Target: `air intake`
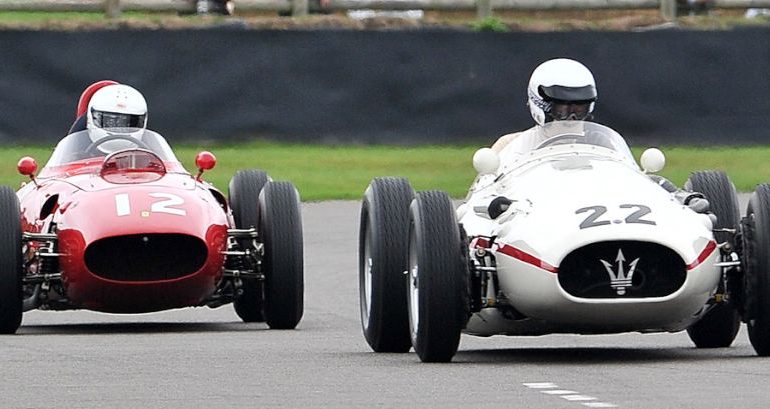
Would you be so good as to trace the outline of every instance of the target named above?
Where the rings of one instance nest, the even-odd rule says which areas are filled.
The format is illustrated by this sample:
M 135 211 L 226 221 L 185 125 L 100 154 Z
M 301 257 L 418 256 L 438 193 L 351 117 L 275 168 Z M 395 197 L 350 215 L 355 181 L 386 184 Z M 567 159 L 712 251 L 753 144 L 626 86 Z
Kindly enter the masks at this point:
M 88 269 L 94 274 L 102 278 L 119 281 L 157 281 L 173 279 L 192 274 L 202 268 L 207 257 L 207 249 L 204 242 L 196 237 L 180 234 L 142 234 L 121 236 L 102 239 L 95 242 L 88 247 L 85 252 L 85 262 Z
M 587 298 L 637 298 L 664 297 L 676 291 L 683 285 L 686 278 L 686 265 L 679 255 L 669 248 L 655 243 L 632 241 L 614 241 L 589 244 L 572 252 L 560 264 L 558 272 L 559 283 L 565 291 L 576 297 Z

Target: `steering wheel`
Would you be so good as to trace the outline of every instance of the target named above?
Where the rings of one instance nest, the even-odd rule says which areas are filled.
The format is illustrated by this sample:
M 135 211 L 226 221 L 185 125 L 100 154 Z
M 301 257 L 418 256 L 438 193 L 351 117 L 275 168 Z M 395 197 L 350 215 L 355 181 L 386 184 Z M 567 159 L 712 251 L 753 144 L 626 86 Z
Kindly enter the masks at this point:
M 107 142 L 117 140 L 124 140 L 132 143 L 143 149 L 151 150 L 148 145 L 140 140 L 133 137 L 127 135 L 113 134 L 97 140 L 91 143 L 85 150 L 85 152 L 93 154 L 102 155 L 103 153 L 96 150 L 97 147 Z
M 568 140 L 572 143 L 577 143 L 581 140 L 585 140 L 586 136 L 587 135 L 574 133 L 570 133 L 568 134 L 563 134 L 552 137 L 546 140 L 536 147 L 536 149 L 539 149 Z

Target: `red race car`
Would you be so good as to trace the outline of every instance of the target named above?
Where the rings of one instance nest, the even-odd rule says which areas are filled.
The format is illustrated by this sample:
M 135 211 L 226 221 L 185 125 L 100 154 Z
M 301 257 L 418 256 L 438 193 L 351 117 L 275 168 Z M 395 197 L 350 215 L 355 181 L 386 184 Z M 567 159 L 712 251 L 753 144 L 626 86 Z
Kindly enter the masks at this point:
M 32 180 L 17 191 L 0 185 L 0 333 L 15 333 L 21 323 L 23 312 L 35 309 L 48 310 L 84 309 L 112 313 L 143 313 L 192 306 L 217 307 L 233 301 L 237 315 L 245 322 L 265 322 L 272 328 L 291 329 L 297 325 L 303 314 L 303 245 L 298 192 L 291 183 L 272 181 L 263 170 L 239 170 L 229 182 L 229 197 L 201 179 L 203 172 L 214 167 L 217 159 L 209 152 L 200 152 L 195 159 L 199 171 L 194 175 L 185 170 L 161 135 L 147 129 L 124 129 L 88 130 L 72 133 L 59 142 L 46 166 L 36 175 L 37 166 L 33 158 L 21 158 L 18 171 Z

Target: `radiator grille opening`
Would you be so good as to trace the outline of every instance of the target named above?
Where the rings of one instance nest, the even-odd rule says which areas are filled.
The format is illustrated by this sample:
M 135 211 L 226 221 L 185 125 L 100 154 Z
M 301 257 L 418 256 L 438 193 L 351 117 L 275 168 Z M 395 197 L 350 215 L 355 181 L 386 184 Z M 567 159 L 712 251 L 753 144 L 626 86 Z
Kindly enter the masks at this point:
M 99 240 L 91 244 L 85 251 L 85 262 L 88 269 L 95 275 L 108 279 L 120 281 L 156 281 L 174 279 L 191 274 L 199 270 L 204 264 L 207 257 L 207 249 L 205 243 L 196 237 L 180 234 L 141 234 L 112 237 Z
M 641 298 L 666 296 L 676 291 L 683 285 L 686 278 L 686 265 L 680 256 L 669 248 L 655 243 L 632 241 L 613 241 L 589 244 L 572 252 L 560 263 L 558 275 L 559 282 L 564 290 L 575 297 L 588 298 Z

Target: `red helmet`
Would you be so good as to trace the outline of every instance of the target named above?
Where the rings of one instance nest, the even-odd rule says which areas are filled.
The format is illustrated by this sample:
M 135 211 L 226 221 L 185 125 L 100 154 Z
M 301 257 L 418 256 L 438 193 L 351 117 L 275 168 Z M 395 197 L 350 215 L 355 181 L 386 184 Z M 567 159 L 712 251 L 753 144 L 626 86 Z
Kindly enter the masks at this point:
M 95 92 L 104 87 L 110 85 L 115 85 L 119 83 L 112 80 L 102 80 L 94 83 L 88 86 L 83 92 L 80 97 L 77 108 L 76 115 L 76 119 L 85 114 L 91 98 Z

